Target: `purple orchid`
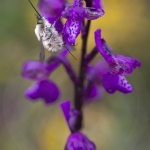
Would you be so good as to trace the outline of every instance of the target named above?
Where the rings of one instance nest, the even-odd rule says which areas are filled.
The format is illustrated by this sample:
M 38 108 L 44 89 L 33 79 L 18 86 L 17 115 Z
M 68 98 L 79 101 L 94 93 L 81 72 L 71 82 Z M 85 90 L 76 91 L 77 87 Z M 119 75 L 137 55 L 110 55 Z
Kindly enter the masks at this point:
M 49 21 L 49 23 L 53 24 L 58 32 L 62 34 L 63 42 L 63 46 L 67 46 L 68 50 L 63 50 L 58 54 L 49 57 L 45 60 L 44 50 L 40 42 L 40 61 L 31 60 L 24 63 L 22 69 L 21 74 L 23 78 L 35 81 L 35 83 L 28 88 L 25 93 L 25 96 L 35 102 L 38 99 L 42 99 L 47 105 L 55 102 L 59 98 L 60 94 L 59 89 L 56 84 L 49 79 L 49 77 L 54 70 L 61 64 L 63 65 L 67 73 L 73 84 L 74 88 L 74 105 L 72 109 L 71 105 L 71 101 L 69 100 L 61 103 L 60 105 L 62 110 L 68 126 L 71 132 L 68 138 L 65 146 L 65 150 L 96 150 L 96 147 L 94 143 L 88 139 L 88 137 L 81 132 L 83 124 L 83 116 L 82 109 L 84 105 L 98 99 L 98 100 L 102 98 L 104 89 L 111 94 L 117 91 L 124 93 L 129 93 L 133 91 L 131 84 L 126 80 L 125 75 L 131 74 L 136 67 L 140 67 L 140 63 L 138 59 L 131 57 L 119 55 L 114 53 L 110 46 L 101 37 L 101 30 L 97 29 L 94 34 L 95 34 L 95 41 L 96 45 L 94 49 L 87 55 L 87 43 L 89 32 L 91 20 L 95 20 L 104 15 L 104 12 L 102 4 L 102 0 L 85 0 L 86 7 L 85 8 L 82 0 L 73 0 L 72 4 L 66 4 L 66 0 L 39 0 L 38 6 L 40 10 L 41 15 Z M 76 39 L 80 33 L 82 29 L 82 44 L 81 57 L 78 77 L 77 75 L 68 59 L 66 57 L 69 51 L 72 46 L 70 45 L 75 45 Z M 98 53 L 99 51 L 104 59 L 103 61 L 99 61 L 93 65 L 89 64 Z M 63 25 L 60 19 L 62 17 L 67 19 L 64 26 Z M 88 19 L 87 24 L 85 23 L 85 19 Z M 51 35 L 51 32 L 47 33 Z
M 118 90 L 119 91 L 123 93 L 129 93 L 133 91 L 133 89 L 129 82 L 126 79 L 123 75 L 114 75 L 110 73 L 108 66 L 105 61 L 100 61 L 98 62 L 92 67 L 91 67 L 90 72 L 88 68 L 88 73 L 87 80 L 88 78 L 89 82 L 92 82 L 94 86 L 95 85 L 99 86 L 100 89 L 102 84 L 103 86 L 107 92 L 111 94 Z
M 82 113 L 78 110 L 74 108 L 71 109 L 71 103 L 69 99 L 68 101 L 62 102 L 61 105 L 60 105 L 64 114 L 64 116 L 69 127 L 72 133 L 77 132 L 81 129 L 82 121 Z
M 63 25 L 61 21 L 57 19 L 59 18 L 60 18 L 62 12 L 65 7 L 66 3 L 66 0 L 39 0 L 39 2 L 38 6 L 41 13 L 41 15 L 43 15 L 49 22 L 50 23 L 52 24 L 57 20 L 57 21 L 55 25 L 56 30 L 59 32 L 61 32 L 63 28 Z
M 118 75 L 120 75 L 131 74 L 136 67 L 140 67 L 140 62 L 136 58 L 124 56 L 116 54 L 114 54 L 112 50 L 109 46 L 110 45 L 107 45 L 104 39 L 101 39 L 101 30 L 99 29 L 98 28 L 95 32 L 95 42 L 98 49 L 101 54 L 106 61 L 108 62 L 109 66 L 109 67 L 111 74 Z
M 88 139 L 87 136 L 80 132 L 79 131 L 81 127 L 82 116 L 81 112 L 80 112 L 74 108 L 72 110 L 71 107 L 71 103 L 68 99 L 68 101 L 62 102 L 61 105 L 60 105 L 64 114 L 64 116 L 71 131 L 72 132 L 68 138 L 65 146 L 65 150 L 80 150 L 78 149 L 83 150 L 96 150 L 96 148 L 95 144 Z
M 48 76 L 60 65 L 60 62 L 58 61 L 51 61 L 53 62 L 45 61 L 43 64 L 38 61 L 34 60 L 36 61 L 31 60 L 33 61 L 26 61 L 23 65 L 22 69 L 21 74 L 23 78 L 31 80 L 35 80 L 36 82 L 30 87 L 29 87 L 25 93 L 25 96 L 30 99 L 35 100 L 39 98 L 42 98 L 46 104 L 51 104 L 51 103 L 56 101 L 59 98 L 60 92 L 57 86 L 50 80 L 48 80 Z M 57 57 L 56 60 L 61 58 L 65 59 L 65 58 L 68 53 L 68 51 L 67 50 L 63 50 Z
M 68 137 L 65 147 L 65 150 L 96 150 L 96 148 L 95 144 L 91 141 L 89 140 L 87 136 L 80 132 L 76 132 L 72 134 Z
M 60 93 L 58 88 L 52 81 L 48 80 L 40 80 L 42 81 L 38 81 L 35 83 L 30 87 L 26 90 L 25 95 L 26 97 L 31 99 L 34 100 L 39 99 L 37 98 L 42 98 L 46 104 L 50 104 L 56 101 L 59 97 Z
M 62 17 L 66 18 L 67 20 L 63 29 L 63 33 L 62 31 L 63 37 L 65 42 L 71 44 L 71 45 L 75 45 L 75 41 L 77 37 L 80 33 L 82 25 L 82 23 L 84 19 L 85 18 L 89 20 L 93 20 L 98 18 L 104 15 L 104 13 L 103 9 L 97 9 L 93 7 L 88 7 L 84 8 L 83 6 L 83 2 L 80 0 L 74 0 L 74 3 L 70 5 L 68 5 L 62 13 Z
M 38 61 L 30 60 L 32 61 L 28 60 L 30 61 L 26 61 L 23 65 L 21 73 L 22 77 L 27 79 L 34 80 L 41 80 L 46 79 L 49 73 L 48 71 L 43 64 L 42 64 Z
M 50 104 L 58 99 L 58 98 L 60 94 L 58 87 L 51 81 L 49 80 L 48 79 L 49 72 L 48 71 L 44 65 L 37 61 L 26 61 L 23 66 L 22 69 L 22 73 L 21 73 L 24 79 L 25 78 L 31 80 L 35 80 L 36 82 L 30 87 L 29 87 L 25 93 L 25 96 L 30 99 L 35 100 L 39 98 L 42 98 L 45 102 L 46 104 Z M 57 67 L 57 64 L 56 65 Z

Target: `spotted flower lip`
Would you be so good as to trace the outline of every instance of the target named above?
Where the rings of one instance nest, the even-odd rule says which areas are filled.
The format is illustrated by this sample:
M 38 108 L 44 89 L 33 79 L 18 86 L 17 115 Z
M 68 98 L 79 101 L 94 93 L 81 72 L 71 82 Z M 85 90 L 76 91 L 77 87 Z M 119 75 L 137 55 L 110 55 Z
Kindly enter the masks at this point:
M 80 34 L 81 27 L 81 23 L 82 22 L 78 21 L 72 19 L 68 19 L 65 24 L 64 28 L 63 29 L 63 33 L 62 31 L 63 35 L 63 39 L 65 42 L 66 43 L 70 44 L 71 45 L 75 45 L 76 39 L 79 34 Z
M 65 147 L 65 150 L 96 150 L 96 148 L 95 144 L 91 141 L 89 140 L 87 136 L 80 132 L 76 132 L 72 134 L 71 133 L 67 140 Z
M 129 93 L 133 91 L 133 87 L 131 85 L 126 79 L 123 75 L 115 75 L 111 73 L 106 62 L 103 60 L 104 61 L 99 61 L 92 67 L 91 67 L 90 71 L 88 68 L 88 80 L 92 81 L 95 84 L 100 87 L 101 87 L 102 84 L 104 88 L 108 93 L 110 93 L 111 94 L 117 91 L 124 93 L 124 94 Z
M 140 67 L 140 61 L 138 59 L 131 57 L 123 56 L 118 54 L 114 54 L 111 48 L 107 44 L 104 39 L 101 39 L 101 30 L 99 29 L 97 29 L 94 34 L 95 34 L 95 42 L 97 47 L 99 51 L 103 57 L 107 62 L 109 64 L 110 72 L 115 75 L 120 75 L 131 74 L 136 67 Z
M 102 79 L 102 84 L 108 93 L 112 94 L 113 93 L 117 90 L 121 92 L 127 94 L 125 93 L 129 93 L 133 91 L 133 87 L 131 85 L 126 79 L 124 76 L 120 75 L 113 75 L 109 72 L 105 74 Z
M 26 90 L 25 95 L 25 96 L 33 101 L 38 100 L 36 99 L 42 98 L 46 104 L 50 104 L 54 102 L 59 98 L 60 94 L 59 89 L 57 87 L 52 81 L 48 80 L 41 80 L 43 81 L 38 81 L 35 83 L 30 87 Z
M 98 18 L 104 15 L 104 11 L 101 9 L 97 9 L 93 7 L 85 7 L 84 9 L 82 1 L 78 0 L 75 0 L 73 4 L 68 5 L 62 13 L 62 17 L 66 18 L 67 20 L 64 27 L 62 32 L 63 36 L 63 40 L 67 43 L 73 45 L 75 45 L 75 42 L 77 37 L 80 33 L 82 25 L 82 22 L 85 18 L 89 20 L 93 20 Z
M 61 16 L 67 19 L 72 18 L 76 20 L 83 20 L 85 18 L 89 20 L 94 20 L 98 18 L 103 16 L 105 12 L 104 11 L 104 10 L 100 8 L 90 7 L 85 7 L 84 9 L 83 4 L 84 3 L 82 3 L 78 5 L 76 4 L 78 3 L 76 3 L 68 5 L 62 13 L 61 15 L 63 15 Z

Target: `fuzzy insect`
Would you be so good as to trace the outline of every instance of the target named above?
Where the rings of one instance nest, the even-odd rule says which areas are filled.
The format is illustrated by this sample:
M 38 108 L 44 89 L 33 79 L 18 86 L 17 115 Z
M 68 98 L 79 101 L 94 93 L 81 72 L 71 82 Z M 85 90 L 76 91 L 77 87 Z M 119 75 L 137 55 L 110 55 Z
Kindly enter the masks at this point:
M 55 28 L 55 25 L 58 20 L 57 20 L 52 24 L 49 23 L 44 17 L 40 15 L 38 11 L 37 11 L 33 5 L 30 0 L 29 1 L 34 10 L 36 11 L 37 15 L 36 14 L 37 18 L 37 23 L 35 29 L 35 33 L 37 37 L 37 38 L 40 42 L 40 45 L 43 45 L 45 49 L 46 49 L 51 52 L 54 53 L 60 52 L 64 47 L 69 51 L 66 47 L 64 41 L 63 41 L 61 36 Z M 70 52 L 69 53 L 74 57 Z

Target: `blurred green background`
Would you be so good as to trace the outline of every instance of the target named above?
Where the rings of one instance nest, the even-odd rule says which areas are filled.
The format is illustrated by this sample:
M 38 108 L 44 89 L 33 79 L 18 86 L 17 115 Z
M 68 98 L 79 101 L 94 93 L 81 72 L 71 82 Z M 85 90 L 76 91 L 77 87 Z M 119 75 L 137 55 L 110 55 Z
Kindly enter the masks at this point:
M 140 69 L 136 69 L 133 74 L 127 77 L 134 88 L 134 92 L 127 95 L 117 92 L 112 95 L 106 93 L 102 99 L 84 107 L 84 127 L 83 131 L 97 146 L 97 150 L 150 150 L 150 94 L 149 96 L 150 88 L 150 66 L 149 62 L 150 52 L 150 8 L 149 10 L 150 0 L 126 0 L 122 1 L 116 0 L 104 0 L 104 5 L 105 15 L 101 18 L 92 22 L 88 45 L 88 53 L 94 46 L 94 37 L 93 33 L 97 28 L 101 28 L 103 37 L 116 53 L 135 57 L 140 60 L 142 65 Z M 73 86 L 62 66 L 54 72 L 50 78 L 58 84 L 62 92 L 62 96 L 58 102 L 51 106 L 46 106 L 42 101 L 32 102 L 24 98 L 24 91 L 34 82 L 25 80 L 20 77 L 20 71 L 23 62 L 28 59 L 38 59 L 39 51 L 39 44 L 35 36 L 34 31 L 36 20 L 33 9 L 32 9 L 27 0 L 7 0 L 1 1 L 0 10 L 0 50 L 0 121 L 0 150 L 62 150 L 66 141 L 69 131 L 61 111 L 59 107 L 59 103 L 64 100 L 73 98 Z M 69 58 L 77 72 L 80 58 L 80 50 L 81 44 L 80 37 L 78 37 L 76 51 L 71 53 L 79 60 L 74 60 L 71 55 Z M 101 58 L 99 54 L 93 62 L 94 62 Z M 34 5 L 36 5 L 38 1 L 33 1 Z M 46 53 L 47 58 L 51 53 Z

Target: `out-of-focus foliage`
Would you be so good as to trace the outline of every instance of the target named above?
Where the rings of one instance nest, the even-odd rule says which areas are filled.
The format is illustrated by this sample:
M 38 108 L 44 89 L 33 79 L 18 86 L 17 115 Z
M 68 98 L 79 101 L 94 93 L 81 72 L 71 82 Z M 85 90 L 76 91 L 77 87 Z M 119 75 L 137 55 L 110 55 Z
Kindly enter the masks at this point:
M 141 68 L 136 70 L 128 79 L 134 87 L 134 92 L 125 96 L 121 93 L 116 93 L 113 95 L 105 94 L 101 101 L 98 101 L 88 106 L 84 107 L 84 127 L 83 132 L 97 145 L 97 149 L 108 150 L 146 150 L 150 149 L 150 123 L 149 119 L 150 109 L 150 78 L 149 62 L 150 52 L 150 28 L 150 11 L 149 7 L 150 3 L 148 0 L 132 0 L 134 1 L 126 0 L 122 1 L 116 0 L 104 0 L 104 5 L 105 15 L 101 18 L 92 22 L 88 45 L 88 53 L 94 46 L 94 36 L 93 32 L 98 28 L 102 28 L 102 35 L 115 52 L 125 55 L 136 57 L 141 61 Z M 38 59 L 39 48 L 39 44 L 34 34 L 34 29 L 36 22 L 35 13 L 27 1 L 9 0 L 1 1 L 0 10 L 0 16 L 1 20 L 0 27 L 0 96 L 0 149 L 5 150 L 46 150 L 50 149 L 55 150 L 61 150 L 65 144 L 69 131 L 59 107 L 59 102 L 68 99 L 72 99 L 73 95 L 73 86 L 63 68 L 62 66 L 52 74 L 51 79 L 56 81 L 62 90 L 62 95 L 63 95 L 58 103 L 49 107 L 44 105 L 41 101 L 34 103 L 24 98 L 24 90 L 33 82 L 21 79 L 20 74 L 21 64 L 28 59 Z M 75 52 L 72 52 L 78 60 L 73 60 L 72 56 L 69 57 L 77 72 L 79 61 L 81 42 L 78 36 L 78 45 Z M 100 55 L 95 58 L 97 60 L 102 57 Z M 47 58 L 51 54 L 47 52 L 46 54 Z M 36 5 L 37 1 L 33 1 L 34 5 Z

